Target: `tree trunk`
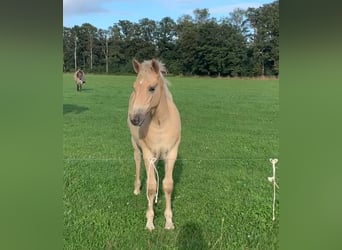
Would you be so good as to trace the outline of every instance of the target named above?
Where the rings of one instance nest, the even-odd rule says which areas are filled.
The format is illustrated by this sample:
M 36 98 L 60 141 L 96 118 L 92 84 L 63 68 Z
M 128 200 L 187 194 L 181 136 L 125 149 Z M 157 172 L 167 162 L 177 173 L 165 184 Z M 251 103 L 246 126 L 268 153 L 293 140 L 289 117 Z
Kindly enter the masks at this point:
M 106 73 L 108 73 L 108 56 L 106 56 Z
M 109 55 L 108 50 L 108 40 L 106 37 L 106 72 L 108 75 L 108 58 L 109 56 L 108 53 Z
M 93 65 L 93 39 L 91 35 L 90 42 L 90 71 L 92 71 Z
M 75 38 L 74 45 L 75 43 L 74 50 L 74 62 L 75 72 L 77 69 L 77 36 L 75 36 Z
M 93 63 L 93 57 L 92 50 L 91 48 L 90 55 L 90 70 L 92 71 L 93 65 L 92 61 Z

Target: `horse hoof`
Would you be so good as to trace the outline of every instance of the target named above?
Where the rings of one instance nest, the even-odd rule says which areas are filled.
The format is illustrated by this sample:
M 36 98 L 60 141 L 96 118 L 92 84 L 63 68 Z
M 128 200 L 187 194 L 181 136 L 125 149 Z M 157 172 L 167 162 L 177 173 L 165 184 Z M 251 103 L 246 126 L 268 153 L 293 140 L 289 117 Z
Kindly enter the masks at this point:
M 174 224 L 172 223 L 166 223 L 165 225 L 165 229 L 168 230 L 173 230 L 174 228 Z
M 133 194 L 134 192 L 134 195 L 139 195 L 140 194 L 140 190 L 134 190 Z
M 154 230 L 155 228 L 153 224 L 154 223 L 147 223 L 146 225 L 146 229 L 148 229 L 150 231 Z

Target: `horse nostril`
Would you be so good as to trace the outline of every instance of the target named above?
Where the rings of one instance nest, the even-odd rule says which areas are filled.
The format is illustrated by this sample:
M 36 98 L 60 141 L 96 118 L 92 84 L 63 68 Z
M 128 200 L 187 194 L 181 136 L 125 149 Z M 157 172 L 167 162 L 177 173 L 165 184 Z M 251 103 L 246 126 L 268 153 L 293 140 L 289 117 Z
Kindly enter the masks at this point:
M 141 126 L 144 120 L 144 116 L 141 114 L 137 114 L 135 115 L 130 119 L 131 123 L 135 126 Z
M 132 120 L 131 118 L 131 123 L 136 126 L 138 125 L 140 121 L 139 122 L 139 117 L 135 116 Z

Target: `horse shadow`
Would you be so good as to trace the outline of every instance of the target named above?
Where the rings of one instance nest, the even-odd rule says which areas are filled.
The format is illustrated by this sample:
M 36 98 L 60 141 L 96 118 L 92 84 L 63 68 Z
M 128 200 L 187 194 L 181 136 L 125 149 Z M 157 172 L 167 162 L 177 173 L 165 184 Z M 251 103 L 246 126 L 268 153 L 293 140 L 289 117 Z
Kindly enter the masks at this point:
M 177 249 L 182 250 L 208 250 L 208 244 L 205 242 L 200 224 L 199 224 L 195 222 L 189 222 L 182 226 L 181 225 L 177 238 Z
M 63 115 L 69 113 L 73 113 L 78 114 L 85 111 L 89 110 L 89 108 L 87 107 L 80 106 L 72 104 L 63 104 Z
M 81 92 L 89 92 L 93 91 L 93 88 L 82 88 Z

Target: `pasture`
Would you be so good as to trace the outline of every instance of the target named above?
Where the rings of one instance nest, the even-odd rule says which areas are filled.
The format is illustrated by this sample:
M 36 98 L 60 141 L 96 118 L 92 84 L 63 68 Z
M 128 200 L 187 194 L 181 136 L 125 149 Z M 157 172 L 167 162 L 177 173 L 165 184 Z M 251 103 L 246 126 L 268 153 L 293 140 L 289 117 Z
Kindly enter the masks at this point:
M 278 96 L 279 84 L 278 80 L 243 80 L 202 78 L 166 77 L 171 83 L 170 90 L 181 115 L 182 127 L 182 137 L 174 172 L 174 189 L 172 197 L 173 218 L 175 226 L 173 231 L 164 230 L 164 214 L 165 202 L 160 180 L 158 202 L 155 206 L 155 230 L 151 232 L 145 229 L 147 201 L 145 187 L 145 170 L 142 166 L 142 190 L 139 196 L 133 195 L 133 187 L 135 168 L 129 130 L 126 123 L 128 100 L 135 76 L 86 75 L 87 82 L 82 91 L 77 93 L 72 74 L 63 74 L 64 158 L 64 184 L 63 188 L 64 220 L 63 243 L 65 249 L 244 249 L 274 249 L 278 248 L 280 190 L 277 190 L 276 207 L 276 220 L 272 222 L 272 210 L 273 188 L 267 177 L 272 175 L 272 168 L 268 158 L 279 158 L 279 100 Z M 163 161 L 157 164 L 161 181 L 164 174 Z M 279 178 L 281 159 L 277 166 L 277 184 L 282 187 Z

